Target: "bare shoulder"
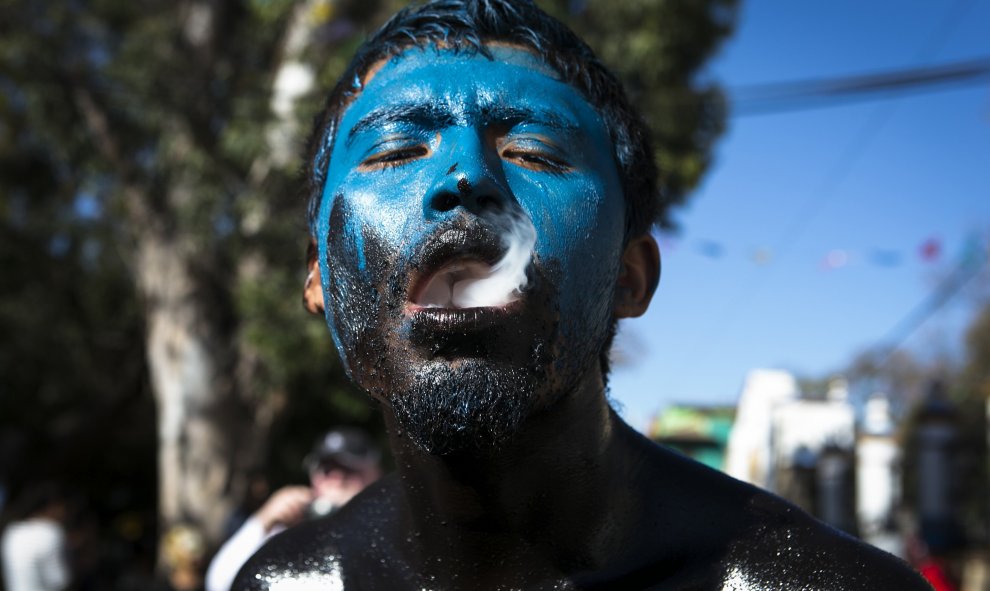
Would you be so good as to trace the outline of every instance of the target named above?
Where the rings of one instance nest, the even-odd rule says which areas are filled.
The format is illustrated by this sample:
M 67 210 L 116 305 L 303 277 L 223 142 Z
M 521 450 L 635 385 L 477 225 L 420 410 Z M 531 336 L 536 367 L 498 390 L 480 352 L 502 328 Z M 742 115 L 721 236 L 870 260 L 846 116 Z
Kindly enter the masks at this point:
M 302 582 L 315 588 L 331 591 L 344 589 L 340 550 L 330 536 L 325 523 L 321 520 L 299 525 L 271 539 L 242 567 L 232 586 L 233 591 L 274 591 L 298 588 Z
M 902 560 L 822 523 L 786 500 L 664 449 L 653 448 L 646 456 L 649 467 L 643 473 L 662 476 L 663 482 L 651 481 L 645 487 L 663 491 L 654 506 L 659 512 L 653 521 L 666 525 L 649 543 L 661 556 L 680 555 L 677 582 L 673 586 L 657 581 L 651 589 L 702 589 L 709 591 L 803 590 L 810 591 L 931 591 L 930 586 Z M 676 539 L 676 548 L 664 547 L 663 537 Z
M 391 531 L 395 526 L 395 495 L 393 478 L 387 477 L 370 486 L 337 514 L 298 525 L 272 538 L 243 567 L 235 580 L 232 591 L 285 591 L 306 588 L 334 591 L 354 588 L 352 573 L 367 568 L 364 562 L 389 549 Z
M 811 591 L 931 591 L 930 586 L 902 560 L 822 523 L 787 502 L 761 491 L 751 497 L 746 504 L 747 522 L 737 539 L 730 542 L 721 565 L 723 591 L 744 591 L 770 589 L 803 589 Z

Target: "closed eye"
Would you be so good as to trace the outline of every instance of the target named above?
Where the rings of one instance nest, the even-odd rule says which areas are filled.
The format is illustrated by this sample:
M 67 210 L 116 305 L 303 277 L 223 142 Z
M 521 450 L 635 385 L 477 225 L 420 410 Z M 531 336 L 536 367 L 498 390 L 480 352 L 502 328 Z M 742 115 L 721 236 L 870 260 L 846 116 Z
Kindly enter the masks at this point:
M 501 154 L 502 158 L 529 170 L 559 174 L 569 171 L 571 167 L 568 163 L 556 156 L 545 152 L 531 149 L 510 148 L 503 150 Z
M 385 150 L 376 153 L 362 161 L 358 170 L 367 171 L 380 170 L 398 166 L 423 157 L 429 155 L 429 148 L 421 144 Z

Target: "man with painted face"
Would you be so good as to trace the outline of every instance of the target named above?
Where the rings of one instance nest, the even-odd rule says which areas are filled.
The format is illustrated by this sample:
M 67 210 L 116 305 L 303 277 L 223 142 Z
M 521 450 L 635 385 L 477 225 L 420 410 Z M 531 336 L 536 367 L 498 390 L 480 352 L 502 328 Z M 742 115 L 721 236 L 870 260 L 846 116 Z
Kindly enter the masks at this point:
M 400 12 L 364 45 L 333 92 L 311 143 L 309 186 L 313 243 L 304 300 L 311 311 L 324 314 L 349 376 L 381 404 L 398 470 L 370 487 L 336 515 L 289 530 L 264 547 L 241 572 L 234 589 L 465 589 L 731 589 L 910 590 L 928 588 L 900 561 L 830 529 L 781 500 L 659 447 L 627 427 L 606 401 L 607 356 L 617 319 L 643 314 L 659 281 L 658 249 L 649 231 L 659 207 L 656 169 L 642 122 L 630 107 L 621 86 L 573 33 L 525 0 L 441 0 Z

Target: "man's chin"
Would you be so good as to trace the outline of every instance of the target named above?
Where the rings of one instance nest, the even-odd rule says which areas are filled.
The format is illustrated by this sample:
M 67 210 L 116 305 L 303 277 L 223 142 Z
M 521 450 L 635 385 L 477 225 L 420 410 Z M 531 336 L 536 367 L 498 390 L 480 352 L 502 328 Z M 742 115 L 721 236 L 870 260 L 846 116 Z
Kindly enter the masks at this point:
M 455 362 L 434 360 L 415 369 L 405 389 L 391 393 L 387 396 L 398 426 L 406 437 L 424 452 L 439 456 L 462 455 L 487 455 L 495 453 L 518 431 L 534 404 L 538 382 L 531 369 L 492 362 L 488 360 L 467 358 Z

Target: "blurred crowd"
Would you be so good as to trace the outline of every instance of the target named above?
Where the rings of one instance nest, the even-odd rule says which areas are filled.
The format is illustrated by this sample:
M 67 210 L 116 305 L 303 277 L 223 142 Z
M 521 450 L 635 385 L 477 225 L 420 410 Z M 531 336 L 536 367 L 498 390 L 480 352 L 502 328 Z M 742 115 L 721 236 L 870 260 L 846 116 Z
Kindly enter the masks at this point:
M 262 474 L 253 475 L 247 497 L 226 519 L 226 541 L 218 548 L 211 548 L 202 532 L 188 523 L 172 526 L 158 536 L 153 516 L 124 512 L 108 524 L 102 523 L 91 503 L 71 486 L 53 480 L 23 484 L 9 499 L 5 488 L 0 487 L 0 591 L 93 591 L 109 589 L 124 591 L 227 591 L 240 567 L 271 537 L 305 520 L 329 516 L 381 475 L 381 452 L 368 435 L 358 429 L 346 428 L 331 430 L 320 437 L 302 463 L 309 483 L 286 485 L 272 492 L 267 478 Z

